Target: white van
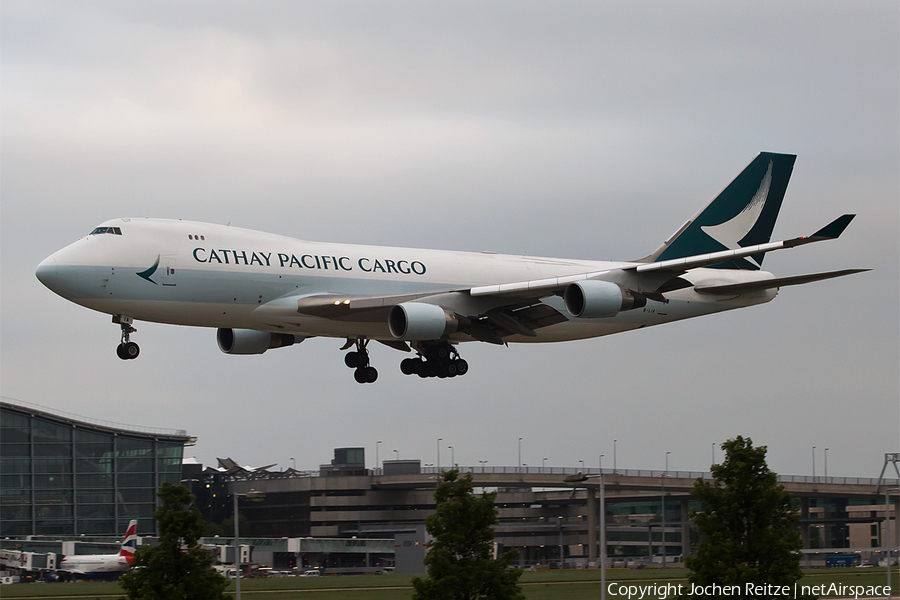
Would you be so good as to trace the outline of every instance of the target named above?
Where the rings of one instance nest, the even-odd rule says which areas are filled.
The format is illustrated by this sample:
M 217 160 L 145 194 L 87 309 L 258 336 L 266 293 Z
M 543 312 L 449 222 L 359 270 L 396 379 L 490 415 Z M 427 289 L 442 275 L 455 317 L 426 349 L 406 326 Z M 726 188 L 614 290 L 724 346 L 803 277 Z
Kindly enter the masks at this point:
M 321 575 L 320 571 L 314 569 L 312 570 L 308 570 L 303 572 L 300 576 L 303 577 L 317 577 Z

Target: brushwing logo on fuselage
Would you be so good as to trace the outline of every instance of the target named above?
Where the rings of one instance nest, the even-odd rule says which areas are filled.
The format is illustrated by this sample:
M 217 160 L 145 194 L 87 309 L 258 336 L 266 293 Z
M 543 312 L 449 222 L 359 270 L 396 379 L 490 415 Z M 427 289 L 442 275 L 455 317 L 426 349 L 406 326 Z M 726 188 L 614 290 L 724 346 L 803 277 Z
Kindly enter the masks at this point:
M 746 206 L 733 218 L 717 225 L 701 226 L 701 230 L 728 249 L 735 250 L 740 248 L 739 241 L 745 237 L 754 226 L 761 215 L 767 199 L 772 181 L 773 162 L 770 161 L 766 172 L 757 191 Z M 760 266 L 758 262 L 754 257 L 745 257 Z
M 156 260 L 154 264 L 148 269 L 144 271 L 136 273 L 137 275 L 154 284 L 155 285 L 159 285 L 154 281 L 150 278 L 154 275 L 158 268 L 160 260 L 160 255 L 158 255 Z

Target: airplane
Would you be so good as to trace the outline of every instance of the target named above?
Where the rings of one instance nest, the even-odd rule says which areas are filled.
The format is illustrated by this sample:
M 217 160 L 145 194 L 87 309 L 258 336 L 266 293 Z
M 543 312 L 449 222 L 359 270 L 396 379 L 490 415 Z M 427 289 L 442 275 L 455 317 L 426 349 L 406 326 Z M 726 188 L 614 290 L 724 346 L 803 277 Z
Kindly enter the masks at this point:
M 137 320 L 217 329 L 217 346 L 228 355 L 259 354 L 318 336 L 346 339 L 344 359 L 358 383 L 373 383 L 379 374 L 369 361 L 368 343 L 373 340 L 414 355 L 400 361 L 403 374 L 444 378 L 464 375 L 470 368 L 456 348 L 462 342 L 479 341 L 496 344 L 554 342 L 591 338 L 769 302 L 780 288 L 862 272 L 869 269 L 851 269 L 777 278 L 760 268 L 766 253 L 839 237 L 855 215 L 845 214 L 811 235 L 772 242 L 771 237 L 797 155 L 762 152 L 727 187 L 646 258 L 616 262 L 312 242 L 224 225 L 152 218 L 119 218 L 102 223 L 85 237 L 51 255 L 37 267 L 36 276 L 48 289 L 73 302 L 109 315 L 122 329 L 117 355 L 124 360 L 136 358 L 141 350 L 131 339 Z
M 57 567 L 57 573 L 71 577 L 95 579 L 110 577 L 116 577 L 127 570 L 132 566 L 137 545 L 137 520 L 130 520 L 125 537 L 122 543 L 118 554 L 94 555 L 84 555 L 64 556 Z

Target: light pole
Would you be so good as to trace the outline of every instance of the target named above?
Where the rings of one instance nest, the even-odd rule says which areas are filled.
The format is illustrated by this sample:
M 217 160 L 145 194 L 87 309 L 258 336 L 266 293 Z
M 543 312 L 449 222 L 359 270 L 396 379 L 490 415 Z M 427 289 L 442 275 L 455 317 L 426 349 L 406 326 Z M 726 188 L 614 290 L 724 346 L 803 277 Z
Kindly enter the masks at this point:
M 395 453 L 395 460 L 399 460 L 399 453 L 396 449 L 392 451 Z
M 522 463 L 521 452 L 522 437 L 518 437 L 518 453 L 517 472 L 521 472 L 521 467 Z
M 812 473 L 813 483 L 817 482 L 816 481 L 815 470 L 815 446 L 812 446 Z
M 265 493 L 251 489 L 248 493 L 241 493 L 233 492 L 234 528 L 234 543 L 235 559 L 234 561 L 236 573 L 236 600 L 241 599 L 241 589 L 240 584 L 241 574 L 240 551 L 239 525 L 238 510 L 238 497 L 245 497 L 253 501 L 261 501 L 265 499 Z
M 440 472 L 440 443 L 442 442 L 442 438 L 437 438 L 437 461 L 436 463 L 438 472 Z
M 587 479 L 595 477 L 599 478 L 600 508 L 600 557 L 601 579 L 601 600 L 606 600 L 606 561 L 607 555 L 605 501 L 605 482 L 601 467 L 601 471 L 599 475 L 593 476 L 589 476 L 582 474 L 565 477 L 564 481 L 567 483 L 574 483 L 586 481 Z M 600 455 L 601 463 L 604 455 Z M 588 494 L 594 493 L 588 489 Z
M 615 438 L 614 440 L 613 456 L 614 462 L 614 466 L 613 470 L 614 474 L 617 474 L 617 470 L 616 449 L 616 445 L 617 441 Z
M 376 442 L 376 472 L 380 469 L 379 458 L 379 445 L 384 442 L 380 440 Z
M 294 456 L 289 459 L 292 461 L 292 469 L 296 470 L 296 465 Z
M 827 483 L 827 453 L 829 449 L 827 446 L 824 450 L 824 475 L 825 483 Z
M 540 472 L 544 473 L 545 472 L 545 468 L 546 462 L 548 459 L 549 458 L 545 457 L 542 460 L 542 471 Z
M 447 447 L 451 450 L 451 469 L 456 467 L 453 445 Z
M 601 466 L 601 471 L 599 475 L 600 489 L 600 541 L 601 547 L 600 551 L 601 569 L 601 600 L 606 600 L 606 561 L 607 553 L 606 530 L 605 499 L 605 481 Z M 601 455 L 601 462 L 603 456 Z
M 564 558 L 563 533 L 562 531 L 563 525 L 563 517 L 559 515 L 557 523 L 559 531 L 559 543 L 560 559 L 560 563 L 559 568 L 563 570 Z
M 665 471 L 661 479 L 661 523 L 662 527 L 661 536 L 662 562 L 662 568 L 666 569 L 666 524 L 664 483 L 668 473 L 668 457 L 671 452 L 666 451 L 665 456 Z
M 715 465 L 715 442 L 712 443 L 711 456 L 712 460 L 711 464 L 714 465 Z
M 480 460 L 477 462 L 481 463 L 482 469 L 482 473 L 485 473 L 485 464 L 489 461 L 484 460 Z
M 900 488 L 890 488 L 885 485 L 885 540 L 884 538 L 886 552 L 887 578 L 888 600 L 891 600 L 891 562 L 892 554 L 890 530 L 890 518 L 891 514 L 890 503 L 890 491 L 900 491 Z
M 583 474 L 584 470 L 584 461 L 582 460 L 577 461 L 581 464 L 581 471 Z

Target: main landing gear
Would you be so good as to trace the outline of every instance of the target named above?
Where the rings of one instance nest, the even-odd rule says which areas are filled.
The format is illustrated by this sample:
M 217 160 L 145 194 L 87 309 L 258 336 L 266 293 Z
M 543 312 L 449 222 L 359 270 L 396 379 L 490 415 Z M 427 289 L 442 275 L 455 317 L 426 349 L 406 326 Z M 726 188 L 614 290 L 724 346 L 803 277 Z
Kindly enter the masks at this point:
M 140 352 L 138 344 L 134 342 L 130 341 L 130 335 L 138 331 L 132 326 L 133 318 L 122 315 L 114 315 L 113 322 L 121 325 L 121 341 L 116 350 L 117 356 L 123 360 L 129 360 L 137 358 Z
M 446 341 L 417 343 L 417 358 L 405 358 L 400 364 L 401 371 L 407 375 L 415 374 L 422 378 L 436 377 L 445 378 L 465 375 L 469 369 L 468 363 L 460 357 L 455 347 Z M 345 366 L 354 369 L 354 378 L 359 383 L 372 383 L 376 381 L 378 376 L 377 370 L 369 364 L 369 356 L 367 348 L 369 340 L 362 338 L 354 340 L 348 338 L 346 344 L 340 349 L 347 350 L 355 345 L 356 349 L 347 353 L 345 357 Z
M 400 370 L 407 375 L 417 374 L 421 378 L 435 377 L 444 378 L 465 375 L 468 371 L 468 362 L 461 358 L 458 353 L 452 345 L 446 342 L 419 347 L 419 356 L 415 358 L 407 358 L 400 362 Z
M 348 352 L 345 356 L 345 363 L 347 367 L 355 369 L 354 376 L 355 380 L 359 383 L 372 383 L 376 381 L 378 376 L 377 370 L 373 367 L 369 365 L 369 357 L 367 349 L 368 341 L 360 338 L 355 341 L 356 347 L 356 351 Z

